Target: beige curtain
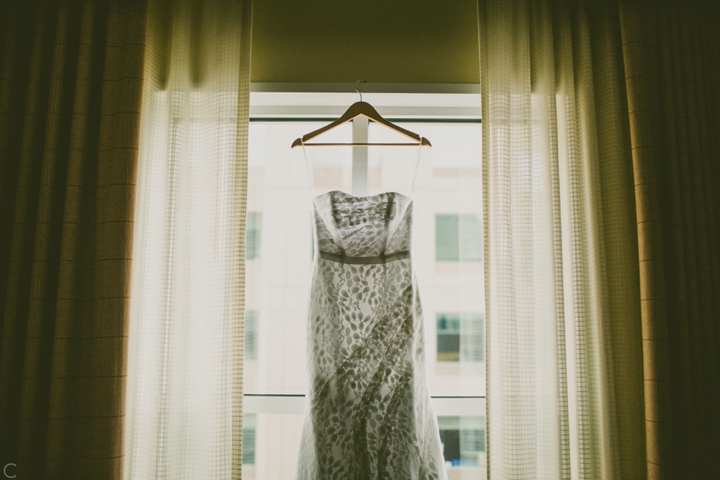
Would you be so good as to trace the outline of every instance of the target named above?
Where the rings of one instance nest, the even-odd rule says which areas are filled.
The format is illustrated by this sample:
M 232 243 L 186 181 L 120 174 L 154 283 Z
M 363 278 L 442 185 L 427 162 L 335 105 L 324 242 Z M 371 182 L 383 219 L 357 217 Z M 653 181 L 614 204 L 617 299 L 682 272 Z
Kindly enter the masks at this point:
M 126 432 L 125 479 L 156 479 L 241 478 L 243 369 L 244 241 L 246 206 L 251 2 L 230 0 L 151 0 L 140 151 L 131 311 Z
M 144 1 L 88 1 L 2 2 L 0 9 L 0 464 L 8 476 L 31 479 L 71 478 L 113 479 L 121 476 L 128 305 L 140 107 L 142 93 L 147 11 Z
M 634 479 L 646 477 L 638 259 L 631 153 L 617 5 L 607 1 L 517 0 L 479 0 L 483 124 L 485 237 L 488 368 L 487 402 L 489 477 L 496 479 Z
M 716 2 L 689 1 L 683 2 L 624 0 L 619 4 L 630 116 L 639 244 L 645 369 L 645 417 L 647 436 L 647 468 L 649 479 L 701 479 L 720 478 L 720 278 L 720 81 L 720 5 Z

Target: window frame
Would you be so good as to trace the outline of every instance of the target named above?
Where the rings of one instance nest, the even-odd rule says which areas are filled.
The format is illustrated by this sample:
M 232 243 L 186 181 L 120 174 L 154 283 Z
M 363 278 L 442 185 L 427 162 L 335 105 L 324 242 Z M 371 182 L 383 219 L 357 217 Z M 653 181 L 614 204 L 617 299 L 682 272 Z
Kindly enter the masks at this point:
M 348 106 L 359 99 L 352 84 L 251 84 L 250 122 L 330 122 L 342 115 Z M 409 100 L 408 104 L 376 109 L 388 120 L 394 122 L 480 123 L 480 86 L 475 84 L 433 85 L 391 84 L 364 84 L 361 89 L 365 92 L 394 94 L 398 93 L 423 95 L 419 98 L 433 99 L 427 106 L 418 106 L 417 98 Z M 278 394 L 244 393 L 243 414 L 305 414 L 305 394 Z M 431 401 L 436 415 L 440 417 L 486 416 L 486 396 L 431 396 Z M 454 100 L 457 105 L 444 105 L 437 99 L 448 95 L 459 97 Z M 467 107 L 469 94 L 476 103 L 477 107 Z M 338 105 L 326 105 L 328 96 Z M 487 347 L 483 352 L 483 358 L 486 358 Z M 487 342 L 485 333 L 482 338 Z

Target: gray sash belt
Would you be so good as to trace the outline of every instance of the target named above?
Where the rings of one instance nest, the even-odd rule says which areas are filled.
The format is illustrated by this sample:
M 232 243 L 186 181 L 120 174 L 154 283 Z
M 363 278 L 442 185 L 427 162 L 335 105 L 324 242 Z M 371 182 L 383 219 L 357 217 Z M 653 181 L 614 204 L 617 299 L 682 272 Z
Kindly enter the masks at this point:
M 364 257 L 350 256 L 333 254 L 331 253 L 320 251 L 320 258 L 327 260 L 345 264 L 358 264 L 362 265 L 377 264 L 382 264 L 403 259 L 410 258 L 410 251 L 402 251 L 393 253 L 389 255 L 372 256 Z

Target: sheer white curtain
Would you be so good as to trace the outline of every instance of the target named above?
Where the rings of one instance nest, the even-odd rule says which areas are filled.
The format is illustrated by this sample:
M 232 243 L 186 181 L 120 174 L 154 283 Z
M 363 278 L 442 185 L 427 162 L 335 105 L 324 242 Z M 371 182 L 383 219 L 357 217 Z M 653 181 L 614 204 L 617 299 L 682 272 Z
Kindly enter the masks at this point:
M 645 479 L 640 305 L 637 244 L 629 136 L 617 5 L 610 1 L 479 0 L 483 124 L 488 396 L 487 409 L 490 479 Z
M 246 0 L 159 0 L 151 2 L 139 162 L 132 284 L 124 477 L 130 479 L 162 479 L 241 478 L 242 417 L 245 201 L 246 197 L 251 3 Z

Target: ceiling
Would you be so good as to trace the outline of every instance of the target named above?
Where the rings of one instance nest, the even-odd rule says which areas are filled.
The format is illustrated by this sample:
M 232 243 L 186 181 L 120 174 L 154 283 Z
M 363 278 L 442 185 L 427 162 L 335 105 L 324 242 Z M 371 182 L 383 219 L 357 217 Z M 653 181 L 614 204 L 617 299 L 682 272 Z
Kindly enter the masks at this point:
M 276 0 L 258 0 L 253 5 L 252 82 L 354 82 L 361 79 L 374 83 L 479 83 L 478 40 L 475 0 L 417 0 L 412 2 L 405 0 L 314 0 L 310 1 Z

